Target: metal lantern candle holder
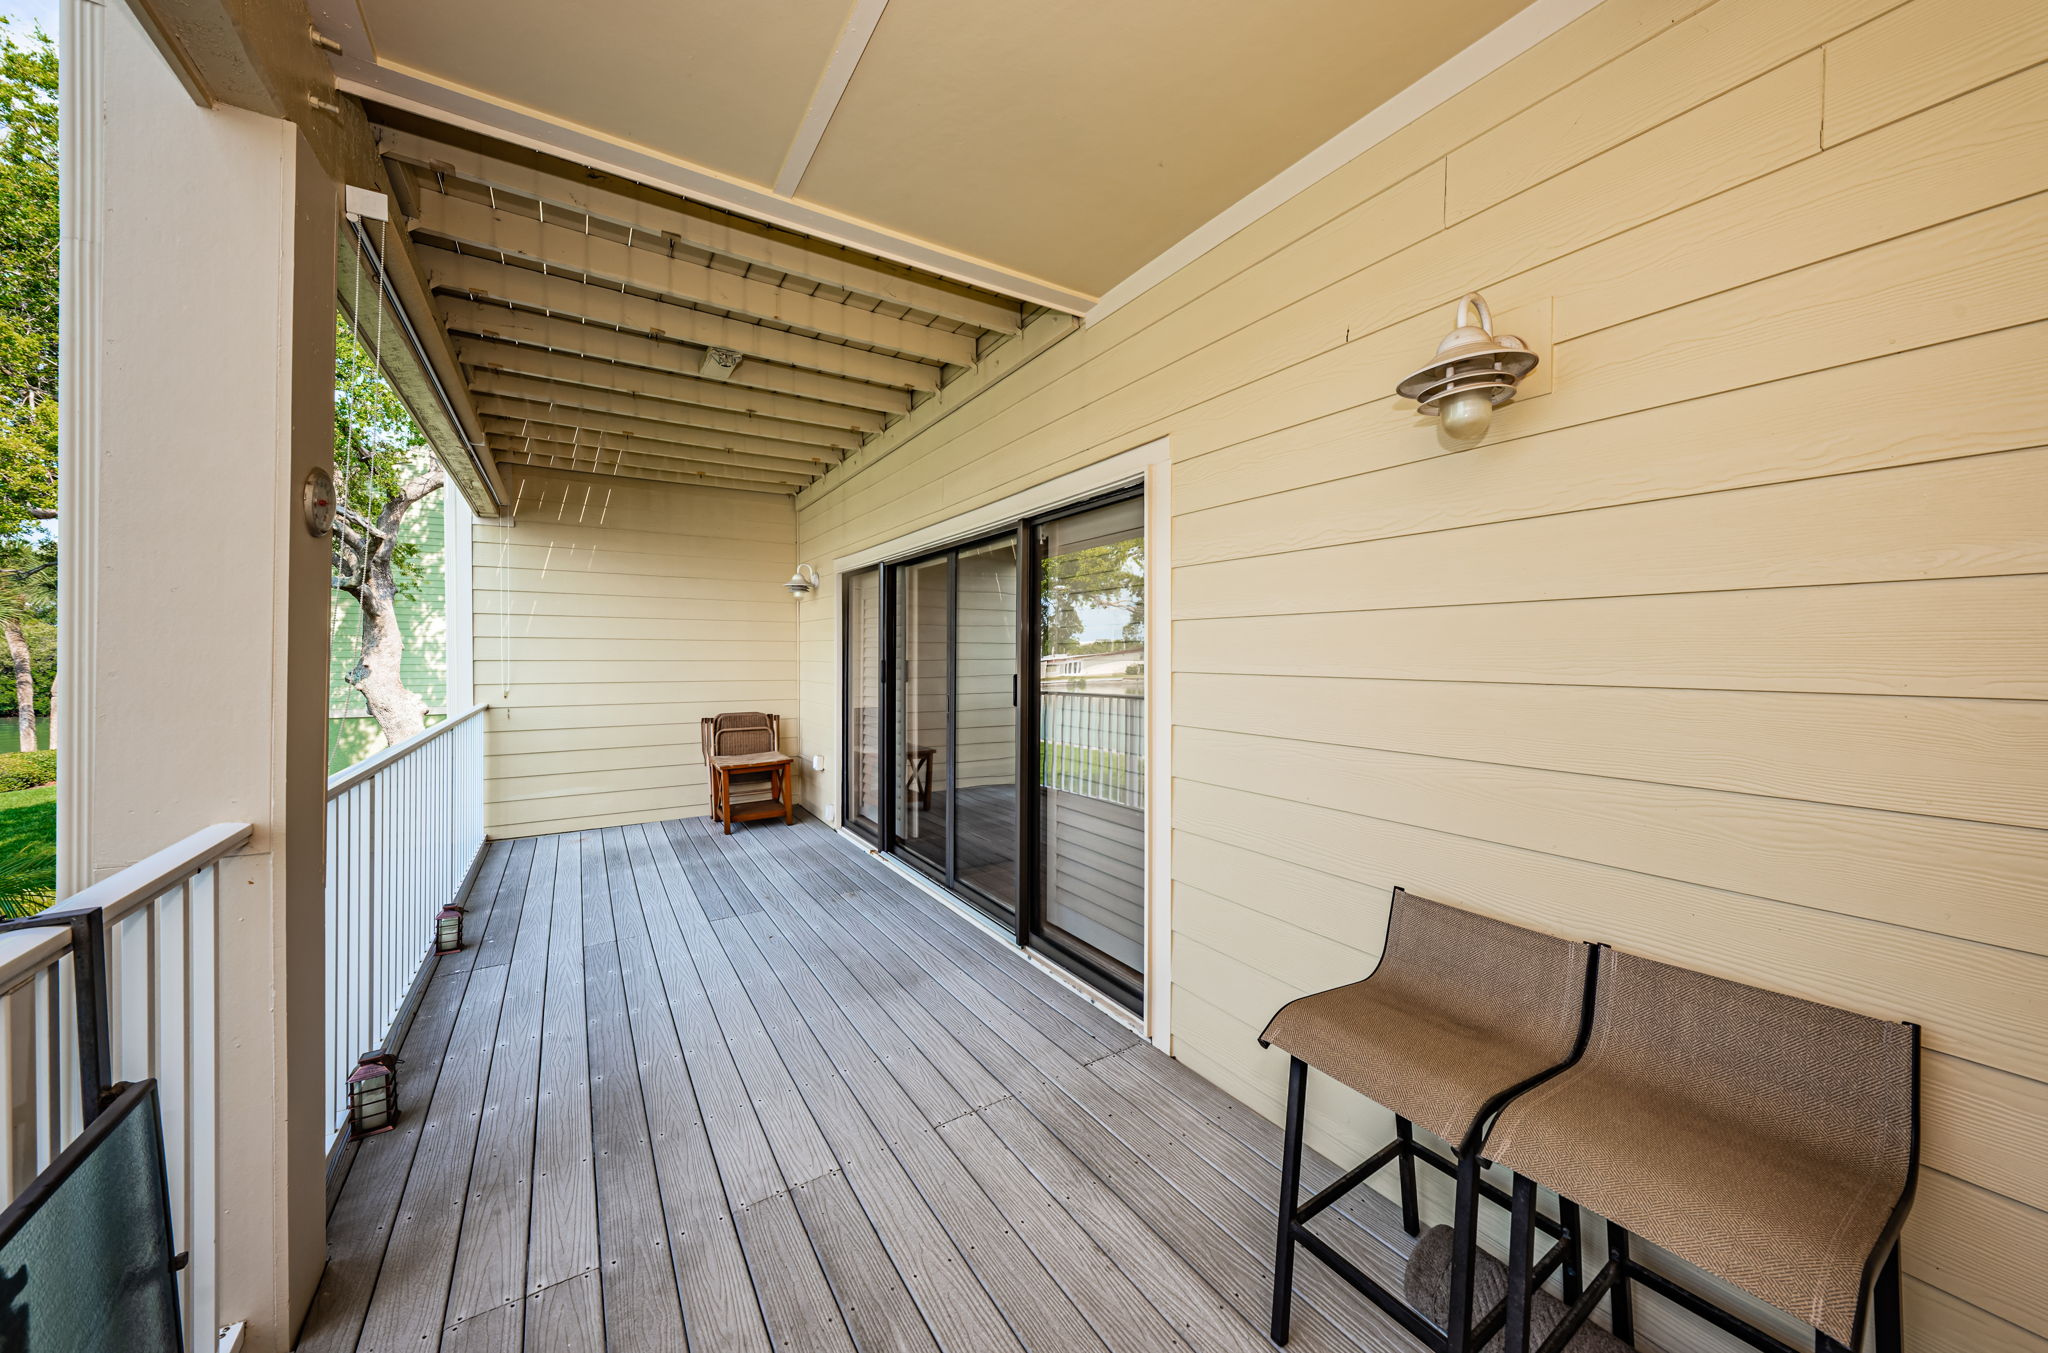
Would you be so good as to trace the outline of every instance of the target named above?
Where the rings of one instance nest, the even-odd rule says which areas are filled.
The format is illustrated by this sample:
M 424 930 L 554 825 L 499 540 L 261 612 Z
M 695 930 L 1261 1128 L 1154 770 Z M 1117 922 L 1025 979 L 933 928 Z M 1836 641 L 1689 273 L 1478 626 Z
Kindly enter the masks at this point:
M 398 1113 L 396 1055 L 385 1050 L 362 1054 L 347 1080 L 346 1093 L 351 1140 L 358 1140 L 390 1130 L 396 1126 Z
M 458 904 L 451 903 L 440 910 L 436 917 L 434 935 L 434 950 L 437 956 L 457 952 L 464 948 L 463 919 L 467 910 Z
M 1469 293 L 1458 302 L 1457 327 L 1440 342 L 1435 360 L 1405 378 L 1396 388 L 1397 395 L 1416 400 L 1419 414 L 1440 416 L 1444 434 L 1457 441 L 1475 441 L 1484 436 L 1490 425 L 1493 408 L 1513 398 L 1519 382 L 1538 366 L 1539 359 L 1518 336 L 1491 333 L 1491 314 L 1479 293 Z

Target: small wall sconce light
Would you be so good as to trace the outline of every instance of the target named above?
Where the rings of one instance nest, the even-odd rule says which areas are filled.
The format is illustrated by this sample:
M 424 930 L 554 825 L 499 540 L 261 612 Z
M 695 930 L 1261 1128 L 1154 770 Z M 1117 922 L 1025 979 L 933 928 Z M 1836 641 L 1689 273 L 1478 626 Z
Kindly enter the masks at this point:
M 397 1056 L 388 1051 L 373 1051 L 362 1055 L 347 1081 L 346 1090 L 350 1139 L 357 1140 L 392 1129 L 397 1123 Z
M 1493 408 L 1512 399 L 1518 383 L 1538 365 L 1539 359 L 1518 336 L 1491 333 L 1491 315 L 1481 295 L 1472 292 L 1459 300 L 1456 328 L 1440 342 L 1435 360 L 1408 376 L 1397 386 L 1396 395 L 1417 400 L 1419 414 L 1440 415 L 1443 432 L 1453 440 L 1469 442 L 1483 438 L 1490 425 Z
M 434 949 L 437 956 L 458 952 L 464 948 L 463 932 L 463 918 L 467 910 L 459 904 L 450 903 L 441 909 L 435 918 Z
M 794 574 L 784 585 L 791 594 L 800 599 L 817 588 L 819 584 L 818 576 L 809 564 L 800 564 Z

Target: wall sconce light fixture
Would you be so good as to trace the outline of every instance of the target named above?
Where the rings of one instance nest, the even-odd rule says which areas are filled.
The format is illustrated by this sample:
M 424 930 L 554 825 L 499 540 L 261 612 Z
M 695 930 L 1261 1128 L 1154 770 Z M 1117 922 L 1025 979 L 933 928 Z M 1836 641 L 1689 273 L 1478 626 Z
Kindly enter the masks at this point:
M 784 585 L 791 594 L 800 599 L 817 588 L 819 584 L 818 576 L 809 564 L 800 564 L 794 574 Z
M 1417 400 L 1419 414 L 1440 416 L 1443 432 L 1455 441 L 1476 441 L 1484 436 L 1490 425 L 1493 408 L 1512 399 L 1518 383 L 1538 365 L 1539 359 L 1518 336 L 1491 333 L 1491 314 L 1479 293 L 1469 293 L 1458 302 L 1457 327 L 1440 342 L 1435 360 L 1408 376 L 1397 386 L 1396 395 Z

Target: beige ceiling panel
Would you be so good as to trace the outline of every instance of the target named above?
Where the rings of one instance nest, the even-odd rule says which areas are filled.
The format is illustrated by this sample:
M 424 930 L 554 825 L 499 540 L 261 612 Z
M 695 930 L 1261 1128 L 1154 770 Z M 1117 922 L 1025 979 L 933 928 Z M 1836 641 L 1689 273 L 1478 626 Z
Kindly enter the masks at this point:
M 360 0 L 378 60 L 747 181 L 772 182 L 851 9 L 851 0 L 773 0 L 738 4 L 708 0 L 456 0 Z
M 1395 0 L 1055 0 L 891 0 L 796 196 L 1091 294 L 1100 294 L 1199 225 L 1525 7 L 1527 0 L 1465 0 L 1457 5 Z

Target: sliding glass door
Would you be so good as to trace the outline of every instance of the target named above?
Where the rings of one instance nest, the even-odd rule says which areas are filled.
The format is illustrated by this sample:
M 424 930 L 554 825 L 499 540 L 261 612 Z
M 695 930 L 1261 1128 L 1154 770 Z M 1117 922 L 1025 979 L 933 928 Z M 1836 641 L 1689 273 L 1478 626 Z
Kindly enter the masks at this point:
M 888 847 L 1009 926 L 1014 924 L 1018 891 L 1018 810 L 1019 580 L 1015 532 L 887 568 L 892 595 L 891 676 L 895 804 Z
M 847 576 L 845 587 L 845 821 L 850 827 L 986 913 L 1022 944 L 1039 950 L 1134 1009 L 1142 1003 L 1145 943 L 1144 770 L 1144 544 L 1142 500 L 1129 496 L 1018 523 L 1005 532 Z
M 959 551 L 956 558 L 955 655 L 955 874 L 958 882 L 989 902 L 1006 919 L 1014 916 L 1018 895 L 1018 706 L 1020 694 L 1018 627 L 1019 583 L 1017 542 L 1014 534 Z
M 1034 525 L 1032 532 L 1037 556 L 1038 759 L 1041 767 L 1036 834 L 1040 856 L 1038 902 L 1032 913 L 1030 941 L 1063 956 L 1121 995 L 1142 996 L 1144 962 L 1145 550 L 1143 501 L 1128 499 Z
M 894 585 L 894 761 L 898 786 L 893 835 L 895 849 L 942 877 L 949 873 L 952 761 L 949 729 L 952 721 L 952 556 L 944 555 L 890 570 Z
M 871 838 L 879 838 L 884 812 L 882 790 L 884 774 L 882 689 L 882 600 L 879 571 L 871 569 L 849 575 L 845 582 L 844 611 L 846 779 L 844 794 L 846 823 Z

